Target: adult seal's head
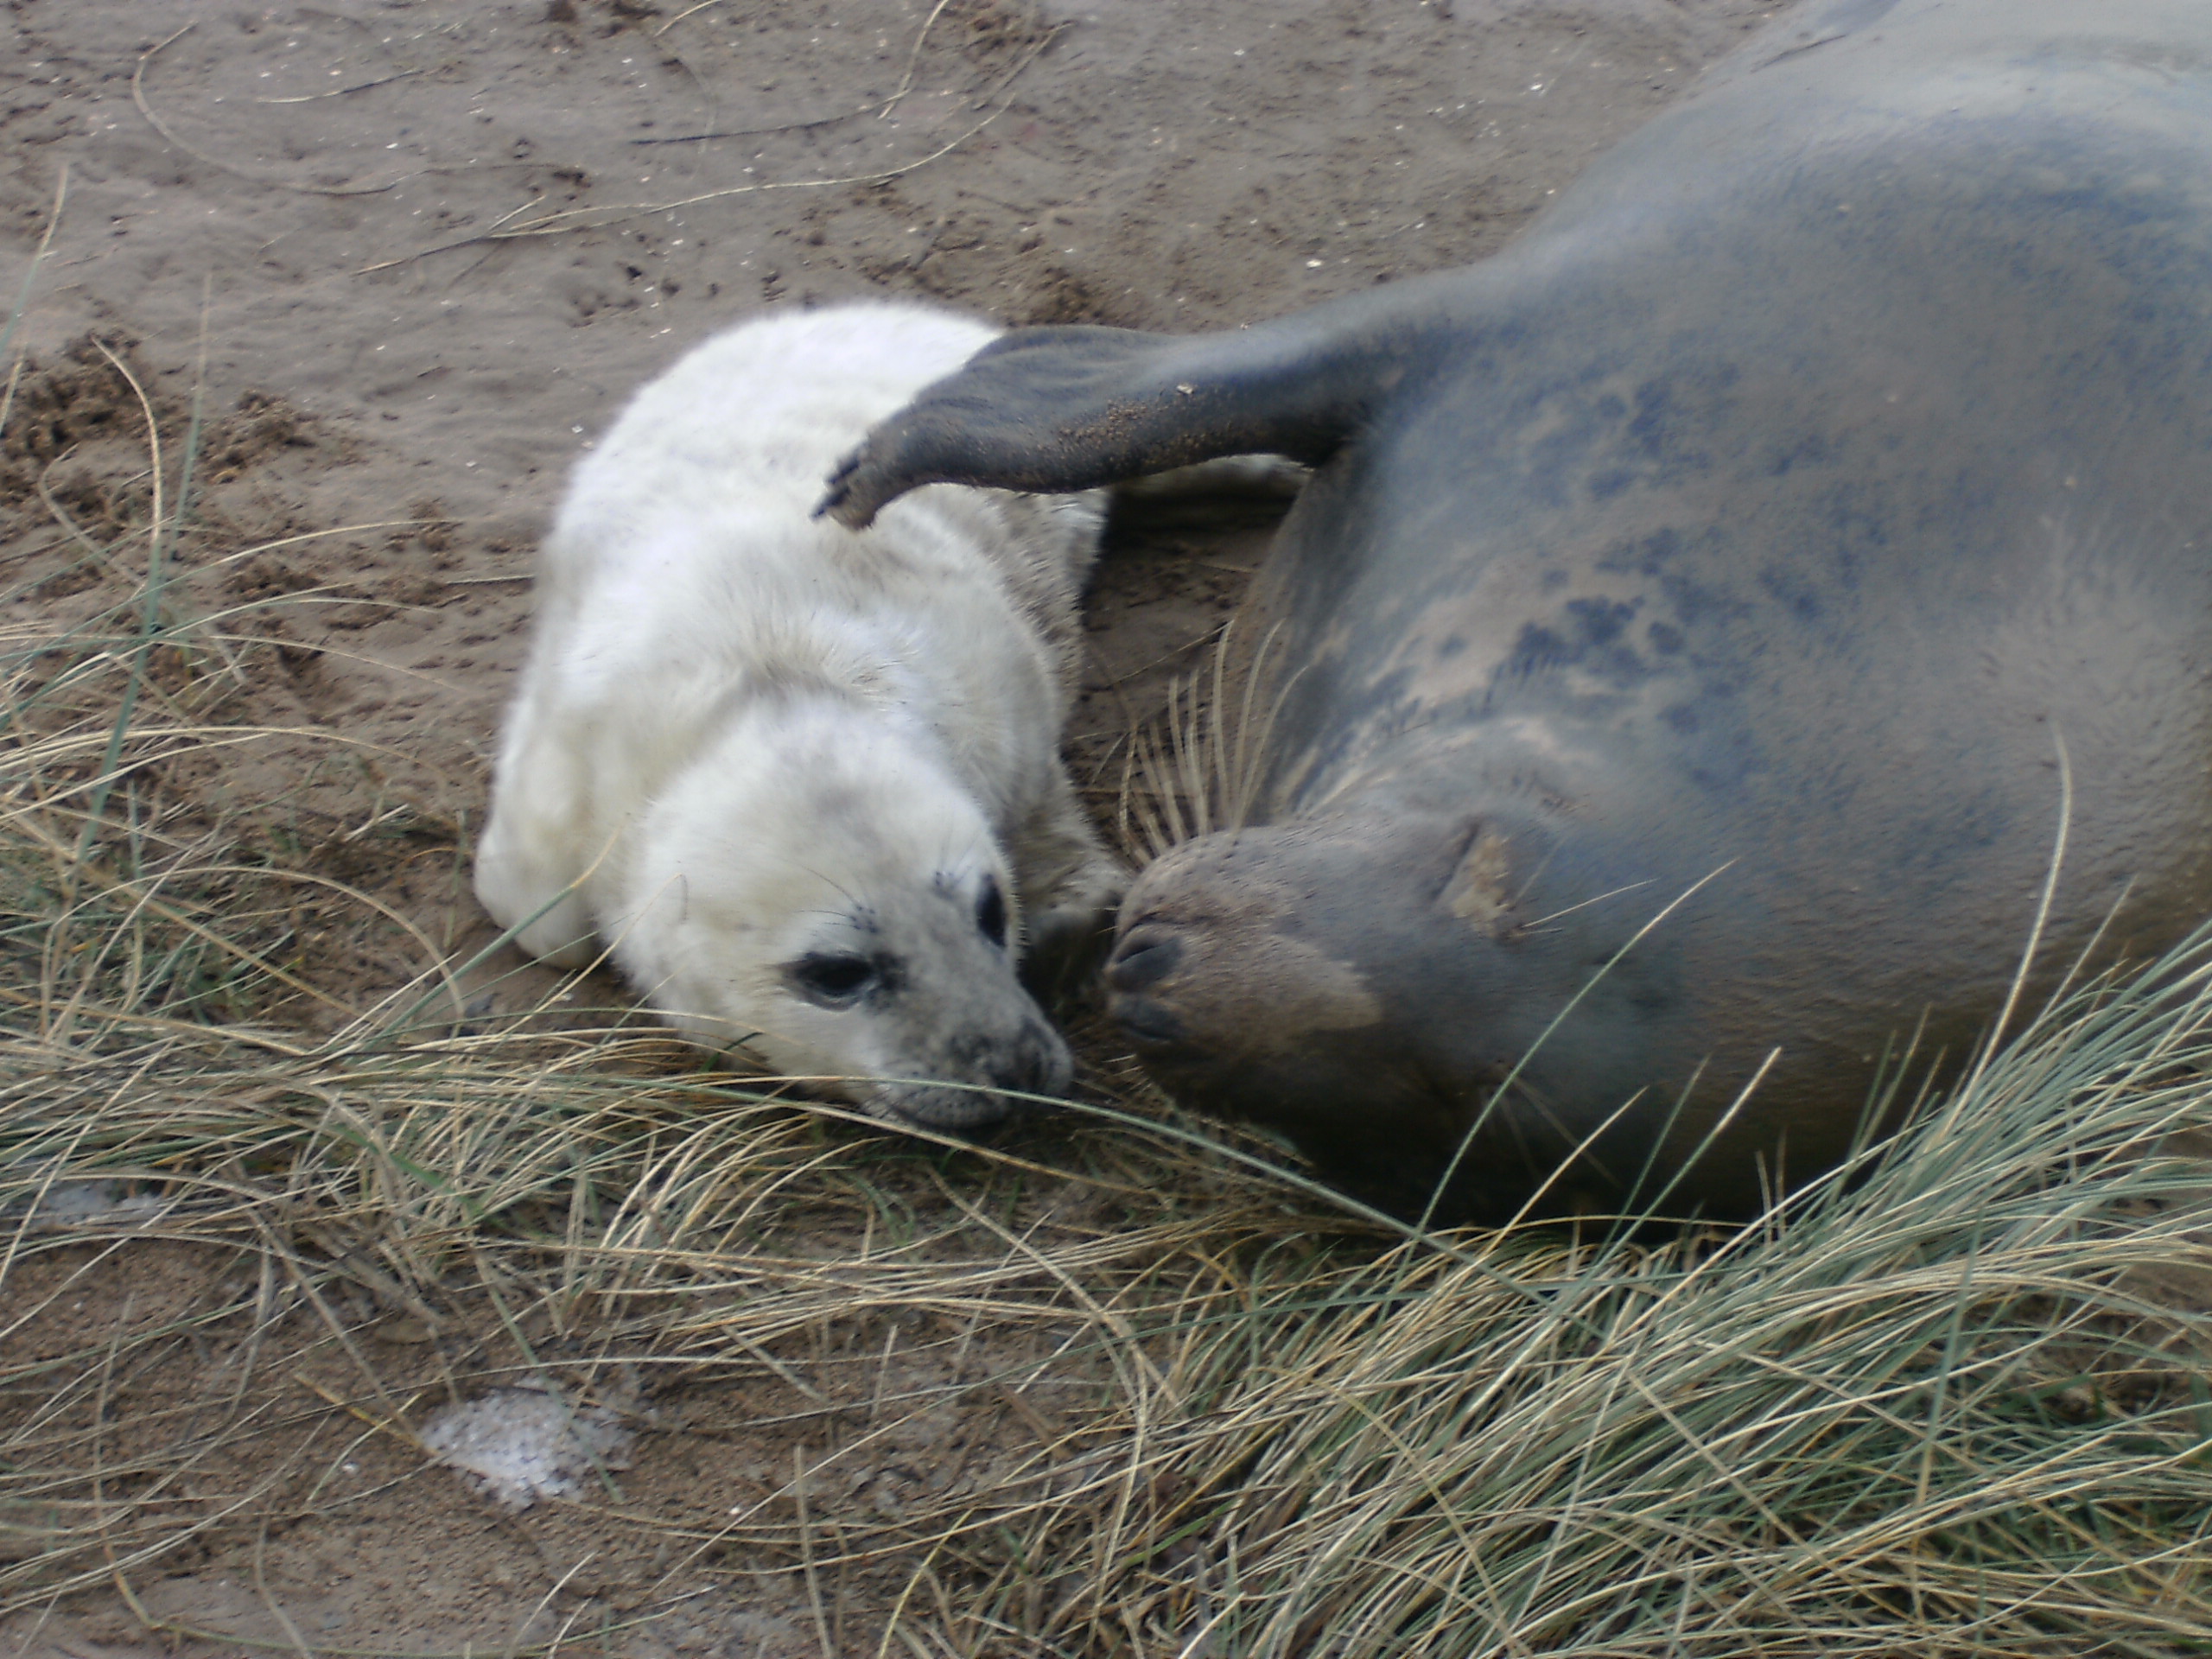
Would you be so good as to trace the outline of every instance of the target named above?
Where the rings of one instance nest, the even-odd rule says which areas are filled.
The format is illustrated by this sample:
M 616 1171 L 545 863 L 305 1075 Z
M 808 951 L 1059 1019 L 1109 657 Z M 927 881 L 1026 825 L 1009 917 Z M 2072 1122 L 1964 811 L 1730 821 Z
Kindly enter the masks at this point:
M 1318 467 L 1259 581 L 1240 632 L 1272 641 L 1247 706 L 1268 712 L 1241 827 L 1177 849 L 1129 891 L 1106 979 L 1129 1040 L 1179 1097 L 1286 1129 L 1336 1179 L 1409 1211 L 1474 1217 L 1591 1206 L 1742 1211 L 1844 1155 L 1874 1108 L 1952 1075 L 1996 1025 L 2039 912 L 2041 950 L 2023 1008 L 2075 966 L 2161 949 L 2204 916 L 2212 885 L 2212 7 L 2112 0 L 2088 14 L 2063 0 L 1858 0 L 1795 12 L 1586 177 L 1501 257 L 1230 334 L 1180 339 L 1081 327 L 1016 332 L 879 428 L 835 480 L 830 508 L 849 520 L 930 480 L 1067 490 L 1239 451 L 1287 453 Z
M 1418 1205 L 1438 1147 L 1452 1144 L 1516 1059 L 1510 1032 L 1538 1029 L 1547 1012 L 1512 950 L 1516 912 L 1507 885 L 1516 858 L 1501 827 L 1440 812 L 1357 810 L 1202 837 L 1169 851 L 1150 868 L 1124 914 L 1105 977 L 1116 1018 L 1145 1065 L 1170 1092 L 1224 1115 L 1266 1122 L 1289 1135 L 1338 1179 L 1405 1206 Z

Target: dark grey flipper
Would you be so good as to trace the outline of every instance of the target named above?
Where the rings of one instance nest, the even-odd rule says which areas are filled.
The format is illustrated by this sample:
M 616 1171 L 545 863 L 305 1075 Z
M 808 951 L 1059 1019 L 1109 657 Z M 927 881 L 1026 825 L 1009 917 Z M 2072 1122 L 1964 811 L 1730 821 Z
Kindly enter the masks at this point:
M 1011 332 L 875 429 L 832 475 L 817 513 L 864 528 L 885 504 L 915 487 L 940 481 L 1048 493 L 1091 488 L 1230 454 L 1274 454 L 1318 465 L 1356 429 L 1376 402 L 1398 388 L 1429 329 L 1443 321 L 1429 301 L 1438 284 L 1416 281 L 1245 330 L 1188 338 L 1095 327 L 1038 327 Z M 1461 315 L 1449 327 L 1465 334 L 1465 277 L 1456 278 Z

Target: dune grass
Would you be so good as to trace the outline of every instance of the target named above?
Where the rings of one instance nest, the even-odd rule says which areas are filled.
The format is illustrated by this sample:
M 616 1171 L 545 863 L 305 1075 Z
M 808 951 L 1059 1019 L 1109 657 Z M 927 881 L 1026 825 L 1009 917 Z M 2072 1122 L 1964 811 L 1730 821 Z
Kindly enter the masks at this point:
M 256 663 L 251 619 L 194 607 L 168 585 L 158 521 L 65 634 L 29 623 L 0 639 L 0 1613 L 87 1588 L 130 1594 L 168 1560 L 352 1503 L 333 1471 L 366 1443 L 427 1466 L 414 1426 L 452 1392 L 533 1370 L 638 1416 L 640 1392 L 772 1381 L 820 1427 L 788 1482 L 749 1508 L 707 1510 L 612 1474 L 582 1506 L 610 1535 L 662 1546 L 652 1574 L 779 1572 L 806 1586 L 823 1651 L 931 1656 L 2160 1655 L 2212 1651 L 2212 1259 L 2203 1137 L 2212 1131 L 2212 941 L 2198 939 L 2139 980 L 2082 988 L 1897 1139 L 1750 1228 L 1393 1234 L 1251 1155 L 1116 1095 L 993 1148 L 887 1135 L 734 1083 L 617 1009 L 484 1023 L 466 1015 L 456 965 L 374 895 L 277 856 L 175 781 L 264 734 L 226 715 L 226 690 Z M 979 1473 L 872 1509 L 836 1496 L 886 1433 L 948 1405 L 1007 1424 Z M 351 927 L 401 939 L 421 971 L 359 1005 L 318 976 L 313 940 Z M 219 1387 L 118 1413 L 112 1402 L 215 1349 Z M 404 1363 L 362 1332 L 407 1323 L 491 1336 Z M 134 1288 L 140 1264 L 165 1251 L 213 1263 L 188 1295 Z M 93 1293 L 114 1297 L 113 1317 L 75 1326 L 61 1313 Z M 512 1650 L 569 1646 L 555 1624 Z

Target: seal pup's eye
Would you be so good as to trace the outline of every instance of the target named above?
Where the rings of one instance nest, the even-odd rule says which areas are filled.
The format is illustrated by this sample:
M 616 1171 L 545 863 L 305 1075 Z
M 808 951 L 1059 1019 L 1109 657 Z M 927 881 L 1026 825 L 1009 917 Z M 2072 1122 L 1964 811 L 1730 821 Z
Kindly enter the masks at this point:
M 986 938 L 995 946 L 1003 948 L 1006 943 L 1007 919 L 1006 904 L 995 876 L 987 876 L 976 907 L 977 925 Z
M 813 954 L 801 958 L 786 968 L 785 974 L 799 995 L 823 1007 L 840 1008 L 852 1005 L 878 982 L 878 967 L 868 957 L 847 954 Z

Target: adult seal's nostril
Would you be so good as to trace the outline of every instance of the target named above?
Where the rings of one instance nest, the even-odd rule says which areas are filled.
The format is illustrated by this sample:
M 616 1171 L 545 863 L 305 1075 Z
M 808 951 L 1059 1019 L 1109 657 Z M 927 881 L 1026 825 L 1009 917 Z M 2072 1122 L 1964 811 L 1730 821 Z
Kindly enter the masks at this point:
M 1187 1027 L 1173 1013 L 1159 1002 L 1140 997 L 1121 997 L 1113 1001 L 1111 1015 L 1123 1032 L 1141 1044 L 1164 1046 L 1181 1042 L 1188 1034 Z
M 1185 956 L 1180 938 L 1154 928 L 1141 927 L 1118 944 L 1104 973 L 1107 983 L 1115 993 L 1133 994 L 1152 987 L 1173 972 Z
M 2085 956 L 2157 955 L 2212 912 L 2212 356 L 2197 348 L 2212 303 L 2212 4 L 2151 0 L 1851 0 L 1794 9 L 1577 182 L 1498 256 L 1216 335 L 1171 336 L 1090 327 L 1016 330 L 874 429 L 849 481 L 857 511 L 937 478 L 1015 489 L 1074 488 L 1231 454 L 1284 454 L 1318 463 L 1240 618 L 1237 829 L 1173 848 L 1131 890 L 1105 984 L 1150 1073 L 1186 1104 L 1286 1132 L 1330 1175 L 1355 1183 L 1384 1167 L 1416 1192 L 1453 1171 L 1438 1220 L 1658 1195 L 1688 1212 L 1742 1214 L 1851 1153 L 1869 1100 L 1912 1101 L 1970 1057 L 2008 1006 L 2036 1007 Z M 2036 982 L 2013 986 L 2020 942 L 2041 925 Z M 2062 816 L 2067 843 L 2047 914 L 2037 916 Z M 1176 918 L 1164 944 L 1142 918 Z

